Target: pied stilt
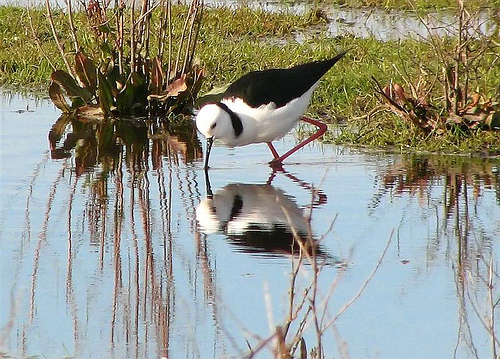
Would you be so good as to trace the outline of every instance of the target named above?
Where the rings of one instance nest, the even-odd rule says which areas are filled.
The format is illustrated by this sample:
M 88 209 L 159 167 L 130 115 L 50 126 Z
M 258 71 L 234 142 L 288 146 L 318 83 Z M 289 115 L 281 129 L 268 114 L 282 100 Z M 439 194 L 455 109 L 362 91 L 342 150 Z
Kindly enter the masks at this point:
M 207 139 L 207 148 L 204 168 L 208 170 L 208 163 L 213 140 L 218 140 L 228 146 L 242 146 L 254 143 L 266 143 L 271 151 L 274 158 L 270 163 L 271 167 L 280 167 L 283 160 L 302 147 L 325 133 L 327 127 L 324 123 L 302 116 L 307 109 L 313 92 L 322 76 L 339 60 L 344 56 L 345 51 L 330 59 L 303 64 L 287 69 L 272 69 L 251 72 L 238 79 L 226 89 L 220 102 L 206 104 L 201 108 L 196 117 L 196 124 L 198 129 Z M 273 140 L 280 138 L 290 131 L 300 119 L 318 127 L 318 131 L 308 138 L 284 154 L 280 156 L 272 144 Z

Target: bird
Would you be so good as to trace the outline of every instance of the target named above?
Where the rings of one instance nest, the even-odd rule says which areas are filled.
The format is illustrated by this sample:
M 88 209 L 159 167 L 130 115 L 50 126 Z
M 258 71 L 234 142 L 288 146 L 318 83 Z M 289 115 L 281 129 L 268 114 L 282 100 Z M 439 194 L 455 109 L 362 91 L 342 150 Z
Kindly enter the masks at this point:
M 207 141 L 204 169 L 208 169 L 209 158 L 214 139 L 230 147 L 243 146 L 255 143 L 266 143 L 274 158 L 269 164 L 272 168 L 280 168 L 284 160 L 296 151 L 324 134 L 328 128 L 325 123 L 303 116 L 309 105 L 313 92 L 326 72 L 345 55 L 346 50 L 329 59 L 305 63 L 288 68 L 269 69 L 247 73 L 228 86 L 224 92 L 220 101 L 206 103 L 200 108 L 195 118 L 197 129 L 206 137 Z M 318 131 L 282 155 L 279 155 L 272 143 L 292 130 L 299 120 L 315 125 Z

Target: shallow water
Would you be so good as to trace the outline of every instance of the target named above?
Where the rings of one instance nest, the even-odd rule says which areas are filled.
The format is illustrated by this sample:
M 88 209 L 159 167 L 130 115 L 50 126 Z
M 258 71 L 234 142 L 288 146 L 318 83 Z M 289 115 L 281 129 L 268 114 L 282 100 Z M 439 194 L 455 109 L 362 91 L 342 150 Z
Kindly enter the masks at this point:
M 193 132 L 166 131 L 158 122 L 127 121 L 105 124 L 66 122 L 50 103 L 4 93 L 0 126 L 1 145 L 0 280 L 0 353 L 14 357 L 218 358 L 242 357 L 259 348 L 288 318 L 292 277 L 295 272 L 293 309 L 298 312 L 285 339 L 289 344 L 302 321 L 306 324 L 302 334 L 308 351 L 317 346 L 317 333 L 309 306 L 313 302 L 319 329 L 324 330 L 321 343 L 326 357 L 433 358 L 491 358 L 500 352 L 498 337 L 490 333 L 499 326 L 500 161 L 436 156 L 405 156 L 316 144 L 293 155 L 281 171 L 273 173 L 266 163 L 271 157 L 266 145 L 229 149 L 215 145 L 211 155 L 208 188 L 202 165 L 200 142 Z M 317 244 L 318 276 L 316 291 L 304 292 L 313 282 L 316 266 L 309 255 L 300 257 L 296 238 L 311 238 Z M 293 134 L 275 143 L 279 153 L 292 146 L 295 141 Z M 256 354 L 258 358 L 272 357 L 274 340 Z M 307 304 L 297 310 L 305 295 Z
M 327 25 L 320 25 L 314 28 L 310 28 L 303 32 L 294 33 L 295 41 L 302 42 L 322 36 L 337 37 L 373 38 L 382 41 L 393 41 L 409 39 L 424 40 L 434 36 L 442 37 L 449 36 L 453 37 L 457 36 L 458 22 L 456 14 L 452 11 L 432 11 L 425 14 L 416 11 L 400 10 L 395 9 L 387 11 L 376 7 L 356 8 L 333 6 L 326 4 L 319 5 L 300 1 L 285 4 L 279 1 L 214 0 L 207 2 L 213 6 L 231 6 L 236 7 L 244 5 L 257 9 L 274 12 L 292 12 L 298 14 L 302 14 L 312 10 L 319 11 L 320 16 L 327 21 Z M 477 38 L 485 34 L 491 34 L 497 27 L 497 14 L 487 8 L 471 14 L 467 25 L 469 36 Z
M 319 7 L 303 1 L 299 1 L 292 3 L 284 3 L 279 1 L 241 0 L 205 0 L 206 6 L 215 7 L 227 6 L 232 7 L 249 6 L 255 9 L 261 9 L 272 12 L 291 12 L 297 14 L 302 14 L 309 11 L 320 9 L 321 15 L 327 22 L 327 24 L 307 29 L 306 31 L 298 31 L 293 34 L 295 41 L 302 43 L 319 36 L 339 37 L 344 36 L 350 36 L 358 38 L 367 38 L 371 37 L 383 41 L 402 40 L 410 38 L 420 40 L 427 39 L 433 36 L 457 36 L 458 21 L 454 13 L 449 11 L 430 12 L 422 16 L 413 11 L 392 10 L 388 11 L 376 8 L 353 8 L 323 5 Z M 485 34 L 492 34 L 498 26 L 498 14 L 487 8 L 479 12 L 471 14 L 468 23 L 468 32 L 470 37 L 477 38 Z M 24 0 L 0 0 L 0 5 L 17 5 L 24 6 L 29 3 Z M 44 2 L 34 0 L 29 4 L 44 7 Z M 65 1 L 53 0 L 54 5 L 65 7 Z M 77 7 L 78 3 L 72 6 Z

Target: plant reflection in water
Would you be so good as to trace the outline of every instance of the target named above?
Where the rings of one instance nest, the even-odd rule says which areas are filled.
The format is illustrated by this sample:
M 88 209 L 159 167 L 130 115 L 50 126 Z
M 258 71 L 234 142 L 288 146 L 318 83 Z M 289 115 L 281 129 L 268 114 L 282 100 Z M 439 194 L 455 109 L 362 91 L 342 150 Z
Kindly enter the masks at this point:
M 189 227 L 188 232 L 194 235 L 197 272 L 202 273 L 204 301 L 193 303 L 194 307 L 203 306 L 213 311 L 213 329 L 219 328 L 218 290 L 212 255 L 207 247 L 207 238 L 199 231 L 198 222 L 204 221 L 194 215 L 198 203 L 198 214 L 211 203 L 222 211 L 224 193 L 232 194 L 232 222 L 225 225 L 229 241 L 248 252 L 272 256 L 276 254 L 294 254 L 300 261 L 292 264 L 293 288 L 303 261 L 309 263 L 314 273 L 319 273 L 324 265 L 342 266 L 340 262 L 320 247 L 321 238 L 313 238 L 310 221 L 313 208 L 326 204 L 326 194 L 284 171 L 272 173 L 266 184 L 229 184 L 212 196 L 202 201 L 198 187 L 197 172 L 191 163 L 200 159 L 201 149 L 192 121 L 177 123 L 155 119 L 99 120 L 61 116 L 52 127 L 48 135 L 52 159 L 71 159 L 72 184 L 67 205 L 67 242 L 66 297 L 74 322 L 75 350 L 89 350 L 81 333 L 88 331 L 100 307 L 113 309 L 100 315 L 110 316 L 110 350 L 117 355 L 124 354 L 120 346 L 125 340 L 127 356 L 150 356 L 149 350 L 167 358 L 172 347 L 172 335 L 178 338 L 186 335 L 172 332 L 171 325 L 179 315 L 179 299 L 184 295 L 185 287 L 178 284 L 185 275 L 179 272 L 178 263 L 186 260 L 190 255 L 175 256 L 178 224 L 173 217 L 184 211 Z M 307 296 L 295 299 L 296 293 L 292 290 L 290 296 L 290 315 L 285 326 L 280 326 L 269 339 L 254 340 L 255 347 L 276 340 L 271 347 L 280 352 L 295 350 L 300 342 L 305 347 L 301 334 L 312 313 L 305 305 Z M 93 271 L 101 272 L 103 284 L 107 281 L 105 273 L 112 267 L 113 288 L 112 303 L 93 298 L 84 305 L 78 293 L 83 289 L 75 280 L 85 272 L 92 260 L 82 267 L 81 261 L 82 234 L 89 237 L 88 244 L 98 250 Z M 37 269 L 42 261 L 54 199 L 68 168 L 66 161 L 50 192 L 46 210 L 46 224 L 37 247 L 31 285 L 30 322 L 36 320 L 41 304 L 37 290 L 43 282 Z M 291 197 L 270 184 L 277 175 L 283 175 L 311 193 L 312 202 L 301 210 Z M 294 315 L 295 319 L 301 311 L 306 311 L 291 344 L 284 342 Z M 245 214 L 249 209 L 255 216 L 248 229 L 232 235 L 233 229 L 244 224 Z M 305 289 L 309 293 L 316 292 L 316 275 Z M 149 179 L 151 174 L 157 177 L 158 195 L 151 192 L 154 186 Z M 199 291 L 196 279 L 187 277 L 187 286 Z M 153 200 L 157 195 L 159 200 L 159 215 Z M 158 251 L 158 238 L 162 238 L 162 253 Z M 84 198 L 77 189 L 83 186 Z M 83 199 L 84 213 L 79 210 Z M 193 348 L 203 344 L 194 342 Z
M 487 332 L 491 342 L 492 353 L 494 358 L 498 356 L 500 344 L 496 326 L 500 306 L 498 260 L 498 237 L 490 237 L 486 228 L 492 224 L 488 218 L 481 216 L 478 212 L 483 196 L 494 194 L 497 205 L 500 205 L 500 161 L 493 159 L 475 158 L 451 156 L 409 154 L 402 156 L 401 160 L 396 162 L 380 171 L 378 178 L 379 192 L 374 196 L 370 206 L 372 211 L 376 211 L 384 196 L 392 198 L 401 197 L 406 193 L 417 197 L 421 206 L 435 208 L 437 221 L 435 233 L 431 233 L 427 253 L 429 265 L 440 258 L 439 251 L 444 246 L 454 269 L 457 294 L 459 301 L 459 333 L 454 353 L 456 357 L 460 343 L 464 344 L 475 357 L 479 355 L 475 346 L 474 333 L 470 330 L 472 321 L 479 321 Z M 435 188 L 440 188 L 442 192 L 441 199 L 432 194 Z M 443 238 L 455 238 L 457 243 L 444 243 Z
M 67 304 L 74 322 L 75 357 L 84 357 L 92 353 L 92 345 L 88 345 L 86 333 L 95 329 L 109 334 L 109 347 L 100 352 L 123 357 L 168 357 L 171 349 L 171 325 L 176 307 L 183 306 L 176 301 L 176 296 L 181 297 L 185 289 L 175 285 L 174 241 L 177 236 L 173 216 L 184 209 L 188 219 L 197 199 L 196 176 L 193 170 L 180 171 L 179 167 L 200 159 L 202 153 L 193 122 L 186 118 L 160 119 L 118 119 L 96 120 L 63 115 L 53 125 L 48 135 L 52 159 L 71 158 L 71 167 L 66 161 L 50 192 L 45 215 L 46 221 L 34 257 L 30 302 L 29 322 L 33 322 L 45 306 L 36 289 L 45 283 L 36 270 L 45 259 L 41 254 L 47 241 L 48 224 L 57 190 L 64 191 L 64 177 L 69 177 L 72 183 L 67 206 L 67 247 L 66 292 Z M 213 275 L 205 244 L 196 233 L 194 217 L 189 232 L 194 233 L 197 256 L 202 259 L 198 264 L 205 279 L 202 291 L 206 292 L 209 303 L 214 303 Z M 89 245 L 97 250 L 98 254 L 94 259 L 81 249 L 82 239 L 87 237 Z M 195 278 L 188 278 L 187 286 L 199 291 Z M 105 293 L 112 277 L 113 294 Z M 156 184 L 150 182 L 151 174 L 158 179 Z M 62 176 L 66 171 L 77 176 Z M 32 209 L 26 208 L 28 219 Z M 156 186 L 158 193 L 150 193 Z
M 185 163 L 202 158 L 201 145 L 197 137 L 196 130 L 191 120 L 183 116 L 173 117 L 165 120 L 158 117 L 146 119 L 142 118 L 132 119 L 111 119 L 101 120 L 80 118 L 70 115 L 62 115 L 51 128 L 48 136 L 51 149 L 51 158 L 56 159 L 71 157 L 74 150 L 75 172 L 78 176 L 98 165 L 102 173 L 113 172 L 119 168 L 123 153 L 128 165 L 133 166 L 135 171 L 147 171 L 148 162 L 151 161 L 153 170 L 159 169 L 163 156 L 178 163 L 178 157 L 172 154 L 180 154 Z

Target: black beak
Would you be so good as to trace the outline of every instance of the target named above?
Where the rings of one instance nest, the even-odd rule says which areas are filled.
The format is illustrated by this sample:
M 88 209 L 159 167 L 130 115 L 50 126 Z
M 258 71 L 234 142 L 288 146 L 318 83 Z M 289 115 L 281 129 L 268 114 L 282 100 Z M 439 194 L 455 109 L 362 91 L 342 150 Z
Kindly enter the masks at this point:
M 213 137 L 209 137 L 208 139 L 207 137 L 207 146 L 205 160 L 204 169 L 205 171 L 208 170 L 209 166 L 208 167 L 209 158 L 211 150 L 213 143 Z
M 213 193 L 211 187 L 209 176 L 209 173 L 206 169 L 205 171 L 205 176 L 206 192 L 208 200 L 213 198 Z

